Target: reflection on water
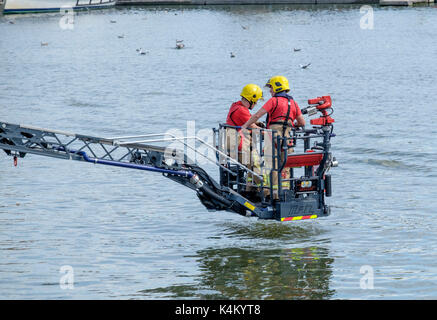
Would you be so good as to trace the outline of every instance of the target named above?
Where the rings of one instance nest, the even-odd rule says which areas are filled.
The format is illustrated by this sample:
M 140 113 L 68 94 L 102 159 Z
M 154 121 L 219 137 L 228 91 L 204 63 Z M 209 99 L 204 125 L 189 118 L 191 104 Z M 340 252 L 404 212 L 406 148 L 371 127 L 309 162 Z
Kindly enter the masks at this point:
M 254 220 L 251 224 L 238 225 L 229 223 L 223 225 L 225 234 L 230 238 L 235 237 L 242 239 L 248 238 L 251 239 L 268 239 L 287 240 L 291 239 L 295 242 L 299 240 L 306 240 L 310 237 L 320 235 L 321 230 L 314 228 L 309 228 L 308 225 L 302 226 L 295 224 L 278 223 L 275 221 L 258 221 Z
M 201 274 L 196 285 L 190 285 L 172 286 L 140 291 L 147 297 L 152 297 L 156 294 L 161 297 L 172 298 L 228 299 L 329 299 L 336 291 L 329 288 L 329 282 L 332 275 L 332 266 L 334 259 L 330 258 L 327 249 L 314 246 L 301 247 L 303 248 L 267 249 L 232 248 L 201 250 L 197 252 L 197 258 Z
M 222 239 L 222 243 L 237 242 L 237 246 L 230 246 L 223 248 L 214 246 L 203 250 L 198 250 L 195 255 L 191 256 L 197 263 L 200 274 L 195 279 L 196 283 L 143 290 L 139 293 L 149 298 L 154 296 L 172 298 L 230 299 L 328 299 L 334 295 L 335 290 L 330 289 L 330 281 L 334 260 L 330 255 L 328 249 L 316 245 L 312 245 L 307 241 L 321 235 L 323 231 L 310 223 L 301 225 L 293 224 L 281 224 L 269 221 L 255 221 L 251 223 L 243 223 L 227 222 L 222 225 L 223 232 L 227 240 Z

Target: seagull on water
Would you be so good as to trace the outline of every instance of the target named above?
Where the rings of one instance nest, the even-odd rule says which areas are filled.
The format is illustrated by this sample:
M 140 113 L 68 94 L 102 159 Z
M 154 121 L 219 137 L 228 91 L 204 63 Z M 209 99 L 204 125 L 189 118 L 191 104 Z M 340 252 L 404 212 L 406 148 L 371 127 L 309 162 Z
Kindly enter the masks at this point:
M 235 54 L 232 52 L 230 52 L 230 57 L 233 58 L 235 57 Z
M 311 63 L 306 64 L 308 65 L 300 65 L 301 68 L 304 69 L 308 68 L 311 64 Z
M 186 46 L 182 43 L 184 41 L 182 40 L 176 40 L 176 49 L 182 49 Z
M 137 53 L 138 51 L 140 55 L 145 55 L 149 52 L 148 51 L 144 51 L 142 48 L 138 48 L 140 49 L 137 49 Z
M 294 48 L 294 52 L 298 52 L 302 50 L 299 48 Z

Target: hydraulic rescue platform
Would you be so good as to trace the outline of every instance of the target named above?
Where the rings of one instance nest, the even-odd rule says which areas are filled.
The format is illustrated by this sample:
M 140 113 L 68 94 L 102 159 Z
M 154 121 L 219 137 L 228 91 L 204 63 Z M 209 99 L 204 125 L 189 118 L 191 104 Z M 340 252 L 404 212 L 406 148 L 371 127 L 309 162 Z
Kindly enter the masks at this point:
M 309 106 L 302 109 L 302 113 L 312 116 L 320 112 L 320 117 L 310 120 L 311 128 L 301 129 L 293 128 L 289 136 L 281 137 L 276 131 L 262 128 L 243 132 L 239 128 L 222 124 L 213 130 L 213 141 L 212 145 L 197 137 L 179 137 L 166 133 L 160 133 L 109 138 L 103 138 L 8 123 L 0 121 L 0 147 L 7 155 L 12 156 L 16 166 L 18 158 L 23 158 L 27 153 L 70 160 L 76 160 L 99 164 L 161 173 L 166 177 L 194 190 L 202 203 L 208 210 L 227 210 L 243 215 L 255 216 L 261 219 L 275 219 L 281 221 L 301 220 L 329 216 L 330 210 L 324 199 L 332 194 L 331 177 L 328 172 L 331 167 L 337 166 L 337 162 L 331 153 L 330 138 L 334 138 L 331 99 L 328 95 L 314 99 L 308 100 Z M 184 151 L 178 148 L 157 146 L 151 143 L 179 142 L 196 154 L 212 162 L 219 167 L 219 181 L 214 180 L 205 170 L 191 160 Z M 200 144 L 216 156 L 212 157 L 197 152 L 190 140 Z M 245 150 L 238 147 L 243 138 L 250 142 L 246 158 Z M 284 177 L 283 173 L 285 169 L 289 170 L 289 176 Z M 302 171 L 301 175 L 297 174 L 298 170 Z

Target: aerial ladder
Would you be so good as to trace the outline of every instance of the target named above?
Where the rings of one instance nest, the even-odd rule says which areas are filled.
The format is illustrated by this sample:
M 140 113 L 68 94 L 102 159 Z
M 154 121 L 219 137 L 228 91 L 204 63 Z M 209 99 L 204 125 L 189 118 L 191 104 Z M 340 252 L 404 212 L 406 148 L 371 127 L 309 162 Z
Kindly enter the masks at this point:
M 277 136 L 276 131 L 262 128 L 250 131 L 245 133 L 252 142 L 249 155 L 257 154 L 257 164 L 242 162 L 239 156 L 244 151 L 229 149 L 229 131 L 235 131 L 234 137 L 239 140 L 242 133 L 240 128 L 221 124 L 213 130 L 213 144 L 196 137 L 180 137 L 167 133 L 161 133 L 105 138 L 15 124 L 0 121 L 0 147 L 7 155 L 12 157 L 16 166 L 19 159 L 31 154 L 69 160 L 74 160 L 109 166 L 161 173 L 163 176 L 194 190 L 201 203 L 210 211 L 225 210 L 248 216 L 255 216 L 261 219 L 275 219 L 279 221 L 301 220 L 329 216 L 330 208 L 325 202 L 325 197 L 331 196 L 332 190 L 329 169 L 338 165 L 331 152 L 330 138 L 334 137 L 331 100 L 329 96 L 308 100 L 310 105 L 302 110 L 302 114 L 314 115 L 320 112 L 322 116 L 311 120 L 311 128 L 293 129 L 288 137 Z M 188 157 L 185 151 L 190 149 L 197 156 L 203 157 L 217 166 L 219 170 L 219 181 L 214 180 L 207 172 Z M 197 142 L 213 152 L 214 157 L 199 153 L 194 146 Z M 274 171 L 278 173 L 279 190 L 274 190 L 270 181 Z M 284 179 L 281 174 L 284 168 L 290 168 L 290 178 Z M 265 196 L 267 190 L 277 193 L 277 198 Z M 171 147 L 157 146 L 153 143 L 172 143 Z M 297 168 L 303 168 L 303 175 L 295 177 Z M 173 147 L 173 141 L 184 145 L 183 149 Z M 303 148 L 303 152 L 292 152 L 300 144 Z M 281 160 L 280 152 L 285 152 L 288 156 Z M 288 183 L 286 188 L 281 186 L 284 181 Z M 257 186 L 251 180 L 256 177 Z M 239 145 L 237 139 L 233 146 Z M 196 143 L 189 143 L 189 139 Z

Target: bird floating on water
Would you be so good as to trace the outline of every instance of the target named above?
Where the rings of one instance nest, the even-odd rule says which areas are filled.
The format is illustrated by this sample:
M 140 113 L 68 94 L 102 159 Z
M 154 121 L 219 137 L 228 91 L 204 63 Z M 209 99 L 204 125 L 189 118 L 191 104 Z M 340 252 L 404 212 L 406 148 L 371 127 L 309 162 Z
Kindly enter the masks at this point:
M 110 20 L 110 23 L 116 23 L 118 21 L 113 20 Z
M 231 59 L 232 58 L 236 57 L 235 56 L 235 55 L 232 51 L 230 54 Z
M 249 28 L 247 26 L 241 25 L 242 29 L 247 30 Z
M 41 42 L 41 46 L 48 46 L 48 43 L 46 42 Z
M 300 65 L 301 68 L 304 69 L 308 68 L 311 64 L 311 63 L 306 64 L 308 65 Z
M 119 40 L 120 39 L 123 39 L 124 38 L 124 34 L 120 35 L 118 35 Z
M 302 50 L 299 48 L 294 48 L 294 52 L 297 52 Z
M 176 40 L 176 47 L 174 48 L 178 49 L 182 49 L 186 46 L 182 43 L 184 41 L 182 40 Z
M 141 55 L 145 55 L 149 52 L 147 51 L 145 51 L 141 48 L 140 48 L 136 50 L 138 51 L 137 52 Z

